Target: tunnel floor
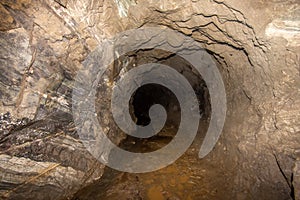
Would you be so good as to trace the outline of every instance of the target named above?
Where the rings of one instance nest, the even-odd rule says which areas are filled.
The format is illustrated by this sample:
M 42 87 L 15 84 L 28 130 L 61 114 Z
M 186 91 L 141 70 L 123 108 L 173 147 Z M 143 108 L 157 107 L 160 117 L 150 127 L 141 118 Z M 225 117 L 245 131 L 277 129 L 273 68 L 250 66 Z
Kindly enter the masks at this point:
M 185 154 L 174 163 L 165 168 L 149 173 L 133 174 L 117 171 L 107 167 L 101 179 L 82 189 L 73 197 L 73 200 L 79 200 L 92 199 L 99 200 L 110 199 L 112 200 L 127 199 L 164 200 L 165 199 L 173 200 L 180 199 L 185 199 L 189 200 L 196 199 L 232 199 L 228 196 L 225 196 L 231 188 L 232 184 L 232 175 L 233 171 L 227 171 L 223 169 L 221 164 L 215 160 L 213 156 L 209 156 L 204 161 L 198 158 L 199 149 L 205 132 L 207 128 L 207 120 L 204 119 L 200 122 L 198 134 L 194 142 Z M 168 127 L 163 130 L 165 134 L 146 140 L 135 140 L 131 137 L 122 143 L 122 148 L 131 151 L 152 151 L 166 144 L 172 139 L 170 135 L 174 134 L 175 129 L 172 127 Z

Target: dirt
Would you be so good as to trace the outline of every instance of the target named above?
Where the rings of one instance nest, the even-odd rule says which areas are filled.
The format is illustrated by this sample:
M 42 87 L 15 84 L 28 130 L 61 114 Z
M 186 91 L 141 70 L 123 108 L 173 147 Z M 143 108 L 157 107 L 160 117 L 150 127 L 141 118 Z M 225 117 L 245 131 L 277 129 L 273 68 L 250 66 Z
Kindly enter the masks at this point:
M 168 199 L 172 200 L 179 199 L 231 199 L 230 196 L 225 196 L 232 187 L 231 183 L 233 178 L 232 173 L 235 172 L 224 171 L 221 164 L 211 160 L 210 156 L 202 160 L 198 158 L 198 153 L 206 128 L 205 121 L 202 121 L 199 130 L 200 130 L 194 142 L 185 154 L 174 163 L 163 169 L 149 173 L 133 174 L 121 172 L 108 168 L 107 167 L 102 178 L 77 193 L 73 198 L 78 200 L 91 199 L 117 199 L 132 199 L 161 200 Z M 127 140 L 122 144 L 123 148 L 134 152 L 141 151 L 151 151 L 163 146 L 170 141 L 162 135 L 152 139 L 135 141 L 132 138 Z M 170 128 L 166 129 L 167 135 L 172 135 L 176 130 Z M 162 137 L 165 139 L 157 139 Z

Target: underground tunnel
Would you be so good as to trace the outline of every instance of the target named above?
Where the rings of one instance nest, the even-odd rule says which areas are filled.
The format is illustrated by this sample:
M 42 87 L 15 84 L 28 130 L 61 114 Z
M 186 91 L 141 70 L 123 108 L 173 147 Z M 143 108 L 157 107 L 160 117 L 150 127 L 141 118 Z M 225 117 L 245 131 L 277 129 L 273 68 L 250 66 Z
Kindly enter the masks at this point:
M 132 110 L 133 110 L 133 114 L 132 118 L 136 118 L 136 124 L 139 125 L 145 126 L 149 124 L 151 120 L 149 116 L 149 110 L 152 105 L 157 104 L 163 105 L 166 109 L 169 117 L 170 115 L 171 117 L 170 113 L 172 112 L 172 117 L 176 120 L 175 115 L 176 117 L 176 112 L 181 111 L 176 109 L 176 108 L 180 106 L 174 94 L 172 95 L 168 89 L 162 86 L 154 84 L 148 84 L 150 85 L 145 85 L 138 89 L 133 96 L 130 102 L 131 102 Z M 174 105 L 172 108 L 170 104 Z M 174 122 L 174 124 L 179 124 L 175 122 Z
M 130 0 L 16 0 L 0 0 L 0 199 L 139 199 L 152 200 L 235 199 L 239 200 L 262 199 L 283 199 L 300 200 L 300 10 L 299 0 L 247 0 L 242 2 L 237 0 L 166 0 L 162 1 Z M 206 154 L 199 153 L 208 140 L 213 145 Z M 203 73 L 215 69 L 223 84 L 214 76 Z M 170 84 L 163 85 L 156 82 L 156 78 L 147 78 L 149 74 L 165 83 L 171 80 Z M 225 120 L 214 113 L 221 109 Z M 198 71 L 197 63 L 208 71 Z M 147 71 L 138 72 L 142 67 L 150 67 Z M 127 31 L 143 31 L 135 35 Z M 226 95 L 217 89 L 221 85 Z M 155 45 L 151 47 L 146 45 L 154 41 Z M 156 152 L 161 152 L 158 157 L 152 155 Z M 131 94 L 123 96 L 119 91 Z M 193 54 L 201 56 L 190 59 Z M 174 88 L 183 88 L 179 93 Z M 129 169 L 140 169 L 136 173 Z M 119 163 L 118 168 L 111 164 Z M 132 135 L 127 130 L 134 130 Z M 123 80 L 126 84 L 120 86 Z M 155 164 L 155 170 L 150 169 Z

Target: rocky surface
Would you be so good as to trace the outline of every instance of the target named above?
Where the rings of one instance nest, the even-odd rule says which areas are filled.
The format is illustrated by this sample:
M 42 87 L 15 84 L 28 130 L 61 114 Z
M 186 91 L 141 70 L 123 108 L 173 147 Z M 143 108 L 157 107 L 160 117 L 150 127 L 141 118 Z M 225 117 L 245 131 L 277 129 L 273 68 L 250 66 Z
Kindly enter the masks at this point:
M 1 194 L 2 198 L 8 197 L 12 199 L 44 199 L 54 199 L 61 198 L 62 194 L 68 196 L 67 191 L 73 191 L 80 188 L 81 185 L 79 184 L 81 180 L 84 176 L 84 172 L 77 171 L 70 167 L 62 167 L 59 163 L 43 162 L 37 162 L 29 159 L 16 157 L 5 155 L 1 155 L 0 159 L 1 163 L 0 170 L 1 168 L 1 188 L 2 188 Z M 13 189 L 5 191 L 3 189 L 9 189 L 13 187 Z M 51 192 L 48 190 L 51 189 Z
M 1 187 L 0 194 L 3 198 L 16 199 L 33 199 L 37 197 L 40 199 L 56 199 L 70 196 L 83 186 L 98 178 L 100 178 L 103 172 L 103 166 L 99 164 L 97 160 L 89 154 L 79 140 L 69 114 L 62 112 L 55 113 L 37 121 L 31 121 L 27 119 L 13 121 L 8 113 L 0 117 L 1 119 L 1 143 L 0 147 L 1 157 Z M 45 192 L 50 189 L 54 192 L 52 193 Z
M 300 187 L 300 166 L 299 159 L 298 159 L 295 164 L 294 168 L 293 169 L 293 184 L 292 182 L 293 188 L 293 192 L 296 200 L 300 199 L 300 192 L 298 188 Z
M 105 38 L 128 29 L 146 26 L 166 26 L 185 34 L 202 43 L 218 63 L 226 88 L 228 107 L 226 124 L 218 145 L 206 159 L 218 160 L 224 172 L 234 169 L 232 190 L 223 191 L 223 195 L 227 195 L 235 199 L 266 199 L 270 197 L 299 198 L 299 163 L 297 159 L 300 148 L 300 42 L 300 6 L 298 0 L 276 1 L 203 0 L 170 0 L 157 1 L 151 0 L 121 0 L 109 1 L 87 0 L 43 0 L 1 0 L 0 6 L 0 112 L 0 149 L 1 153 L 0 172 L 0 192 L 3 197 L 14 199 L 31 199 L 37 196 L 46 199 L 66 198 L 94 179 L 101 177 L 104 166 L 96 161 L 86 150 L 78 138 L 71 117 L 71 108 L 72 86 L 77 70 L 82 68 L 82 63 L 90 52 Z M 108 129 L 111 138 L 118 144 L 125 136 L 119 135 L 106 106 L 99 108 L 99 119 Z M 108 100 L 111 89 L 111 81 L 101 84 L 102 93 L 107 95 L 104 100 Z M 107 73 L 108 80 L 112 76 L 119 76 L 112 70 Z M 50 188 L 53 192 L 52 196 L 47 192 Z M 148 61 L 159 56 L 154 54 Z

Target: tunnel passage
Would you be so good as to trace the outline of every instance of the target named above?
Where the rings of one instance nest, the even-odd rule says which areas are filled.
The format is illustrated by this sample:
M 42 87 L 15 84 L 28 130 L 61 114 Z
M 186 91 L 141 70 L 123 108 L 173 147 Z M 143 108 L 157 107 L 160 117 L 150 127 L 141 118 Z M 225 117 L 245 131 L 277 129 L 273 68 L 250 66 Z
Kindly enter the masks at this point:
M 183 58 L 175 54 L 159 49 L 151 49 L 145 50 L 141 49 L 136 52 L 130 52 L 125 55 L 120 56 L 119 59 L 114 62 L 113 72 L 114 81 L 118 80 L 122 77 L 123 73 L 139 66 L 143 67 L 143 64 L 150 63 L 158 63 L 173 68 L 183 76 L 190 84 L 197 98 L 201 117 L 205 119 L 209 118 L 211 110 L 210 99 L 209 93 L 205 82 L 199 73 Z M 150 107 L 155 104 L 159 104 L 163 106 L 167 113 L 167 120 L 165 126 L 177 129 L 179 127 L 181 118 L 181 109 L 178 101 L 173 92 L 166 87 L 158 84 L 146 84 L 138 88 L 131 97 L 129 104 L 129 111 L 132 119 L 137 125 L 146 126 L 150 123 L 149 112 Z
M 130 111 L 131 113 L 133 112 L 134 116 L 132 116 L 137 125 L 145 126 L 150 123 L 149 110 L 152 105 L 156 104 L 160 104 L 166 109 L 168 117 L 167 120 L 166 125 L 176 124 L 180 124 L 180 107 L 175 95 L 169 90 L 165 87 L 157 84 L 148 84 L 142 86 L 136 90 L 130 101 L 131 106 L 129 107 L 134 111 Z
M 181 123 L 181 107 L 174 93 L 166 87 L 159 84 L 146 84 L 141 86 L 133 92 L 128 103 L 129 105 L 129 112 L 132 120 L 135 124 L 143 127 L 149 125 L 151 121 L 149 114 L 149 110 L 154 104 L 158 104 L 164 107 L 167 115 L 167 119 L 165 124 L 161 130 L 157 132 L 157 134 L 149 138 L 143 139 L 134 137 L 126 134 L 126 139 L 123 140 L 126 145 L 125 149 L 132 152 L 141 152 L 141 153 L 154 151 L 168 144 L 175 136 Z M 131 52 L 121 56 L 113 62 L 112 70 L 107 72 L 108 76 L 113 78 L 114 83 L 118 82 L 127 72 L 136 68 L 140 67 L 142 68 L 144 64 L 151 63 L 157 63 L 171 68 L 177 71 L 179 75 L 185 79 L 191 87 L 197 99 L 196 105 L 198 106 L 201 118 L 201 120 L 208 123 L 211 111 L 210 98 L 207 86 L 201 75 L 183 58 L 173 53 L 167 52 L 160 49 L 141 49 L 135 52 Z M 103 120 L 105 112 L 101 106 L 101 100 L 104 95 L 106 95 L 106 91 L 100 85 L 98 97 L 99 102 L 97 105 L 98 119 L 101 123 Z M 144 149 L 146 143 L 159 141 L 159 146 Z M 131 144 L 140 145 L 140 148 L 132 148 Z M 201 131 L 200 134 L 202 138 L 205 136 L 205 132 Z M 116 123 L 113 119 L 110 123 Z M 126 86 L 123 91 L 127 92 Z M 118 131 L 123 131 L 118 128 Z
M 127 0 L 101 1 L 90 0 L 72 1 L 68 0 L 22 1 L 3 0 L 0 4 L 0 10 L 3 16 L 0 20 L 0 47 L 1 51 L 0 68 L 0 108 L 1 156 L 0 168 L 1 180 L 0 199 L 10 195 L 10 199 L 70 199 L 79 188 L 83 190 L 82 199 L 113 199 L 112 195 L 118 199 L 156 199 L 246 199 L 300 199 L 299 115 L 300 105 L 299 91 L 299 0 L 277 1 L 259 1 L 247 0 L 243 2 L 234 0 L 180 1 L 169 0 L 165 1 Z M 127 29 L 145 27 L 147 26 L 168 27 L 202 43 L 218 61 L 225 85 L 228 98 L 228 111 L 224 131 L 213 152 L 206 159 L 196 159 L 200 145 L 192 146 L 187 155 L 194 153 L 192 157 L 185 157 L 164 171 L 150 174 L 145 177 L 120 173 L 115 179 L 104 179 L 111 174 L 103 171 L 104 165 L 98 164 L 82 145 L 72 121 L 72 87 L 77 71 L 82 69 L 82 63 L 101 41 Z M 113 77 L 117 79 L 121 77 L 120 71 L 149 62 L 165 63 L 175 68 L 189 80 L 198 96 L 203 118 L 210 115 L 209 96 L 201 78 L 192 72 L 192 68 L 175 56 L 167 52 L 149 53 L 146 50 L 132 53 L 119 63 Z M 147 106 L 139 111 L 138 106 L 151 93 L 157 96 L 164 91 L 146 87 L 138 90 L 130 102 L 132 119 L 142 126 L 150 122 L 147 116 Z M 117 145 L 124 139 L 123 135 L 115 129 L 107 107 L 100 103 L 97 107 L 97 115 L 106 132 Z M 101 100 L 108 101 L 114 80 L 105 81 L 105 85 L 99 86 L 107 89 L 96 101 Z M 97 179 L 112 182 L 109 187 L 84 187 Z M 168 106 L 169 117 L 180 115 L 178 111 L 171 112 L 173 108 Z M 164 139 L 158 136 L 157 141 L 150 141 L 151 148 Z M 168 42 L 176 46 L 179 41 L 175 38 L 168 38 Z M 140 150 L 138 144 L 134 141 L 127 146 Z M 34 176 L 45 170 L 38 179 Z M 170 119 L 167 124 L 178 124 Z M 164 103 L 167 98 L 162 97 L 160 104 Z M 130 180 L 127 184 L 121 180 Z M 97 198 L 100 192 L 103 198 Z
M 198 136 L 195 140 L 193 146 L 190 147 L 181 159 L 175 164 L 161 170 L 156 173 L 138 174 L 134 174 L 126 173 L 122 175 L 118 172 L 107 168 L 102 179 L 79 191 L 75 196 L 84 199 L 93 198 L 94 194 L 96 199 L 109 199 L 111 195 L 120 198 L 139 199 L 139 195 L 148 199 L 165 199 L 156 196 L 162 192 L 155 188 L 159 185 L 166 185 L 167 190 L 171 191 L 170 196 L 177 195 L 178 199 L 184 199 L 184 196 L 190 193 L 194 196 L 198 196 L 197 188 L 191 187 L 191 185 L 198 186 L 202 184 L 201 174 L 211 166 L 200 163 L 198 156 L 199 148 L 206 133 L 211 110 L 210 99 L 207 87 L 200 74 L 196 73 L 192 66 L 179 56 L 157 50 L 141 50 L 138 52 L 134 52 L 129 55 L 122 56 L 115 62 L 114 71 L 114 82 L 120 80 L 126 72 L 146 63 L 159 63 L 171 67 L 180 73 L 189 83 L 192 87 L 196 95 L 198 102 L 199 110 L 202 117 L 199 123 Z M 140 87 L 133 93 L 129 102 L 129 111 L 132 119 L 137 125 L 146 126 L 150 123 L 149 113 L 150 107 L 155 104 L 159 104 L 163 106 L 167 113 L 167 120 L 165 125 L 159 133 L 149 138 L 143 139 L 127 135 L 126 138 L 118 145 L 123 149 L 130 152 L 139 153 L 150 153 L 158 150 L 164 147 L 170 143 L 176 135 L 179 124 L 180 126 L 181 109 L 178 100 L 171 90 L 159 84 L 147 84 Z M 187 186 L 177 185 L 176 179 L 180 176 L 183 181 L 190 177 L 194 177 Z M 211 172 L 215 173 L 205 181 L 206 186 L 210 184 L 219 172 Z M 138 187 L 145 187 L 148 193 L 144 194 L 138 194 L 133 191 L 141 189 Z M 106 192 L 98 192 L 108 189 Z M 124 186 L 125 190 L 120 191 Z M 168 182 L 174 184 L 170 186 Z M 128 91 L 125 87 L 124 91 Z M 176 164 L 176 169 L 173 168 Z
M 210 109 L 211 109 L 209 93 L 205 82 L 201 76 L 194 67 L 183 58 L 176 54 L 162 50 L 158 48 L 156 49 L 150 49 L 146 50 L 140 49 L 135 52 L 129 52 L 125 55 L 120 56 L 119 59 L 115 60 L 112 75 L 113 81 L 117 81 L 125 73 L 133 68 L 141 66 L 148 63 L 156 63 L 164 65 L 170 67 L 174 69 L 184 77 L 189 83 L 193 89 L 198 99 L 199 107 L 202 116 L 206 118 L 210 116 Z M 163 86 L 156 84 L 151 84 L 140 87 L 133 96 L 132 94 L 131 104 L 135 104 L 137 103 L 143 106 L 142 101 L 132 101 L 136 99 L 135 98 L 139 99 L 143 96 L 151 98 L 145 102 L 151 101 L 152 104 L 158 102 L 166 108 L 177 112 L 180 110 L 175 99 L 176 98 L 169 89 Z M 156 95 L 156 99 L 152 97 Z

